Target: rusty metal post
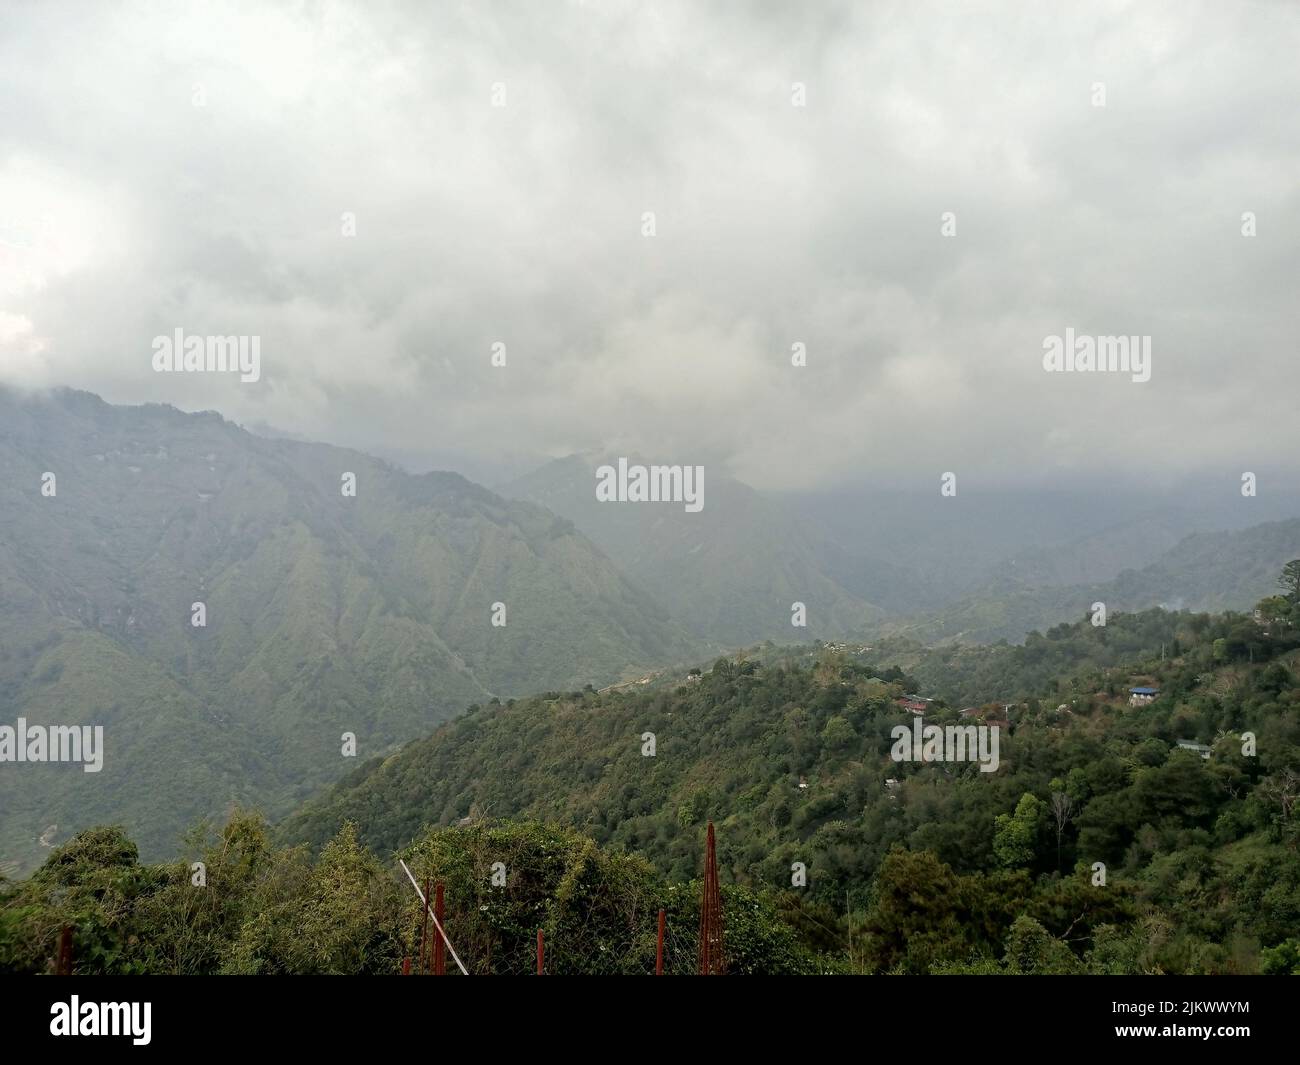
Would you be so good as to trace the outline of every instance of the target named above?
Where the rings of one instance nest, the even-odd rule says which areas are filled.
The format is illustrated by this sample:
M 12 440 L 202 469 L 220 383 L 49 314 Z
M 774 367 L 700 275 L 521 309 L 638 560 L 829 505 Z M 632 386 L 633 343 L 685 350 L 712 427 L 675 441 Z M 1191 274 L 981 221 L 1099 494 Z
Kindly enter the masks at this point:
M 403 958 L 402 969 L 402 975 L 407 976 L 411 975 L 411 958 L 407 956 Z
M 72 926 L 64 925 L 61 930 L 56 967 L 56 975 L 72 975 Z
M 666 920 L 666 914 L 665 910 L 661 908 L 658 913 L 657 947 L 656 962 L 656 975 L 663 975 L 664 969 L 664 951 Z
M 537 933 L 536 954 L 536 975 L 544 975 L 544 941 L 543 932 L 540 928 Z
M 422 907 L 422 920 L 419 944 L 419 957 L 418 972 L 425 974 L 429 973 L 428 959 L 431 953 L 431 946 L 428 936 L 428 922 L 429 910 L 427 904 Z M 426 877 L 424 887 L 424 894 L 426 901 L 430 888 L 430 879 Z
M 440 935 L 435 937 L 433 945 L 433 969 L 435 975 L 445 975 L 445 946 L 442 936 Z M 438 926 L 445 929 L 444 892 L 444 885 L 442 881 L 438 881 L 435 890 L 435 902 L 434 911 Z
M 724 973 L 722 916 L 720 890 L 717 867 L 715 834 L 713 823 L 709 821 L 707 831 L 705 873 L 701 904 L 699 956 L 699 975 L 715 975 Z

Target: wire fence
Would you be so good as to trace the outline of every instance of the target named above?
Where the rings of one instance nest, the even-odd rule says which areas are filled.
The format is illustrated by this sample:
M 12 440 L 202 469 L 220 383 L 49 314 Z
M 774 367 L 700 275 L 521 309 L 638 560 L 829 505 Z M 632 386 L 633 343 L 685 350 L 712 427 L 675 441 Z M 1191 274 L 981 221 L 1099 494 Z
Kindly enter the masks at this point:
M 413 862 L 422 872 L 419 878 L 402 859 L 401 865 L 412 888 L 406 920 L 412 934 L 401 971 L 416 975 L 678 975 L 725 972 L 724 920 L 712 828 L 709 824 L 704 882 L 649 892 L 635 875 L 620 875 L 619 867 L 598 869 L 587 851 L 564 861 L 558 878 L 524 876 L 505 889 L 503 863 L 487 864 L 491 854 L 456 853 L 458 868 L 429 856 Z M 502 883 L 489 888 L 481 871 L 496 866 L 502 870 Z M 444 884 L 440 868 L 445 863 L 451 879 Z M 479 874 L 466 877 L 467 865 Z
M 439 882 L 418 883 L 412 874 L 411 937 L 402 972 L 414 975 L 649 975 L 691 975 L 699 972 L 699 922 L 698 901 L 692 906 L 679 899 L 673 910 L 638 907 L 620 911 L 615 900 L 600 900 L 589 906 L 552 906 L 537 909 L 537 923 L 520 921 L 506 906 L 494 906 L 490 901 L 471 906 L 450 896 Z M 441 910 L 436 902 L 442 896 Z
M 628 928 L 626 937 L 613 937 L 580 924 L 571 924 L 561 929 L 540 927 L 535 930 L 502 928 L 480 912 L 451 909 L 446 912 L 441 923 L 449 941 L 464 964 L 466 975 L 691 975 L 699 972 L 700 936 L 695 922 L 670 920 L 665 910 L 658 914 L 649 914 L 642 927 Z M 412 936 L 413 953 L 404 959 L 403 972 L 413 975 L 462 975 L 449 956 L 441 966 L 435 954 L 440 938 L 430 920 Z

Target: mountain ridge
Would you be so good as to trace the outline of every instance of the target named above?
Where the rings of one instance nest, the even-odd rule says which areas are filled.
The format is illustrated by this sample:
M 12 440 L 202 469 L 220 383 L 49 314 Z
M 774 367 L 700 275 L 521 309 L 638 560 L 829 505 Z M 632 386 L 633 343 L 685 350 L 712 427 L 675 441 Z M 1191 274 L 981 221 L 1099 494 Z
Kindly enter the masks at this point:
M 341 734 L 353 732 L 363 754 L 402 742 L 479 701 L 526 691 L 620 680 L 690 653 L 692 642 L 648 595 L 628 581 L 573 525 L 533 504 L 506 500 L 455 473 L 408 474 L 359 452 L 314 443 L 260 438 L 213 413 L 188 414 L 167 406 L 117 407 L 87 393 L 66 390 L 33 397 L 0 390 L 0 719 L 106 725 L 107 765 L 92 781 L 55 764 L 0 771 L 0 859 L 27 865 L 41 856 L 37 839 L 53 823 L 58 837 L 94 819 L 128 819 L 148 855 L 169 848 L 182 825 L 238 801 L 281 811 L 344 770 Z M 342 494 L 346 474 L 356 477 L 356 497 Z M 53 473 L 53 495 L 41 495 L 44 474 Z M 503 626 L 491 623 L 497 602 L 504 604 Z M 200 602 L 205 625 L 193 625 Z

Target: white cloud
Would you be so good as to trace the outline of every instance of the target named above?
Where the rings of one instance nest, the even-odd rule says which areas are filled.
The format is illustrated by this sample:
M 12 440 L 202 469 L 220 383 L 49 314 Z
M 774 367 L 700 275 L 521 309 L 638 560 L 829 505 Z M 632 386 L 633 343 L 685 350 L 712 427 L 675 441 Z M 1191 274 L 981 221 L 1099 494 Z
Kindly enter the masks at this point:
M 482 464 L 616 443 L 642 454 L 708 455 L 758 483 L 777 487 L 977 465 L 991 479 L 1068 469 L 1086 440 L 1092 464 L 1186 473 L 1257 452 L 1265 424 L 1270 457 L 1300 454 L 1292 307 L 1300 249 L 1294 176 L 1300 169 L 1296 13 L 1286 5 L 1150 4 L 1084 9 L 838 5 L 719 9 L 686 4 L 399 7 L 355 3 L 291 9 L 24 6 L 8 12 L 0 36 L 0 219 L 49 217 L 38 249 L 12 247 L 21 226 L 0 224 L 0 286 L 7 329 L 0 378 L 88 387 L 117 402 L 165 401 L 366 447 L 472 453 Z M 1043 379 L 1041 338 L 1066 329 L 1154 336 L 1152 382 Z M 196 333 L 256 333 L 264 339 L 260 385 L 150 372 L 150 338 L 179 326 Z M 1241 211 L 1257 212 L 1259 237 L 1239 236 Z M 490 344 L 508 344 L 508 369 L 489 366 Z M 808 367 L 788 365 L 793 340 L 808 344 Z M 808 85 L 808 107 L 791 107 L 790 82 Z M 644 210 L 656 211 L 658 236 L 639 235 Z M 942 212 L 957 214 L 957 237 L 939 235 Z M 1092 82 L 1107 82 L 1107 107 L 1091 106 Z M 342 212 L 356 212 L 357 237 L 340 236 Z M 507 107 L 490 106 L 496 82 L 507 86 Z

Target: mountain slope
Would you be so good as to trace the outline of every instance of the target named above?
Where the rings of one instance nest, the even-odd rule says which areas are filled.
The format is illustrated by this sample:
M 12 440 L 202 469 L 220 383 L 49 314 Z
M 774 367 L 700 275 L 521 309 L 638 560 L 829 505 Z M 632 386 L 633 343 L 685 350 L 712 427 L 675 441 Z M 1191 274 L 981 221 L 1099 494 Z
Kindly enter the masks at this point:
M 475 711 L 389 757 L 371 762 L 281 823 L 281 839 L 322 845 L 348 821 L 378 853 L 391 853 L 434 826 L 484 818 L 539 818 L 576 827 L 602 843 L 645 855 L 670 877 L 685 878 L 698 866 L 698 837 L 706 819 L 718 825 L 720 876 L 729 883 L 788 890 L 795 862 L 807 869 L 807 896 L 838 909 L 867 908 L 892 845 L 929 852 L 961 874 L 1054 876 L 1102 860 L 1115 878 L 1149 879 L 1154 893 L 1169 889 L 1159 870 L 1187 848 L 1235 844 L 1254 835 L 1271 862 L 1282 862 L 1293 821 L 1276 832 L 1274 787 L 1288 787 L 1300 739 L 1300 610 L 1294 624 L 1272 635 L 1240 616 L 1122 616 L 1109 634 L 1082 622 L 1055 633 L 1056 648 L 985 647 L 969 650 L 988 667 L 966 672 L 990 693 L 1035 677 L 1037 663 L 1048 657 L 1063 666 L 1005 710 L 998 704 L 964 720 L 940 699 L 927 708 L 925 722 L 946 725 L 992 720 L 1000 733 L 1000 760 L 990 773 L 960 756 L 926 762 L 894 760 L 892 728 L 914 720 L 896 701 L 912 678 L 875 670 L 857 655 L 820 651 L 802 664 L 785 652 L 762 662 L 721 660 L 701 678 L 666 690 L 537 697 Z M 1300 878 L 1292 861 L 1291 895 L 1255 933 L 1271 946 L 1300 922 Z M 1029 844 L 1009 858 L 1004 823 L 1024 807 L 1034 818 Z M 1072 813 L 1059 838 L 1047 822 L 1047 803 L 1055 792 L 1069 792 Z M 1152 682 L 1164 693 L 1149 706 L 1129 707 L 1126 688 Z M 1259 757 L 1244 758 L 1234 737 L 1247 729 L 1257 735 Z M 1208 761 L 1178 747 L 1179 739 L 1217 746 Z M 1132 652 L 1119 645 L 1154 634 L 1157 646 Z M 1250 890 L 1268 887 L 1274 874 L 1261 864 Z M 1081 911 L 1057 912 L 1061 933 Z M 1226 943 L 1230 931 L 1216 928 L 1211 938 Z
M 1094 603 L 1105 603 L 1108 612 L 1141 610 L 1156 606 L 1197 611 L 1246 610 L 1261 598 L 1277 592 L 1277 576 L 1285 562 L 1300 556 L 1300 519 L 1264 523 L 1244 530 L 1194 534 L 1184 538 L 1146 567 L 1126 570 L 1110 581 L 1066 586 L 1042 585 L 1008 577 L 932 613 L 888 626 L 890 631 L 927 643 L 952 640 L 972 643 L 1023 639 L 1030 631 L 1043 631 L 1064 621 L 1072 621 L 1090 612 Z
M 105 768 L 96 775 L 68 765 L 0 764 L 0 859 L 28 865 L 43 853 L 36 839 L 52 824 L 57 838 L 94 821 L 123 819 L 149 854 L 171 846 L 178 827 L 238 800 L 280 811 L 355 764 L 341 755 L 343 732 L 355 733 L 361 758 L 422 733 L 472 702 L 516 692 L 620 679 L 688 653 L 683 632 L 568 523 L 533 505 L 507 501 L 451 473 L 410 476 L 365 455 L 324 445 L 258 438 L 210 413 L 189 415 L 164 406 L 118 408 L 76 391 L 29 399 L 0 391 L 0 721 L 105 725 Z M 205 605 L 206 626 L 192 626 L 194 603 Z M 495 602 L 505 603 L 505 626 L 491 624 Z M 357 477 L 355 498 L 340 490 L 347 473 Z M 56 477 L 53 496 L 40 492 L 46 471 Z
M 680 504 L 630 504 L 599 502 L 595 495 L 595 471 L 607 458 L 574 455 L 554 461 L 500 489 L 504 495 L 537 503 L 569 519 L 607 553 L 631 579 L 650 590 L 681 624 L 717 646 L 733 647 L 769 638 L 789 640 L 792 635 L 836 637 L 861 631 L 884 615 L 880 607 L 843 587 L 827 572 L 834 548 L 817 529 L 745 485 L 705 470 L 705 505 L 698 513 L 686 513 Z M 807 629 L 791 626 L 791 606 L 796 601 L 807 605 Z M 893 574 L 895 586 L 904 579 Z

